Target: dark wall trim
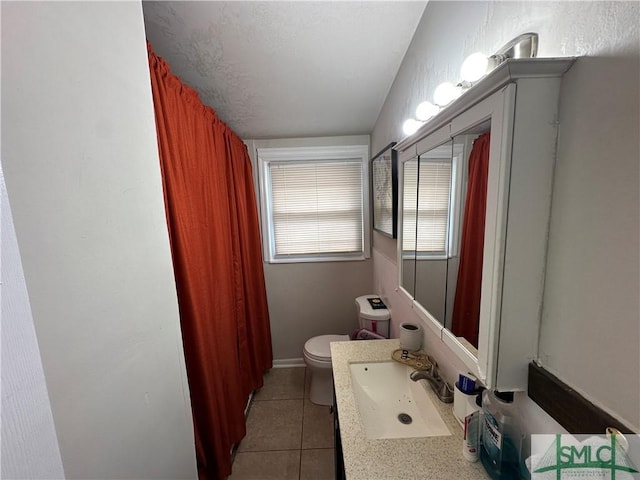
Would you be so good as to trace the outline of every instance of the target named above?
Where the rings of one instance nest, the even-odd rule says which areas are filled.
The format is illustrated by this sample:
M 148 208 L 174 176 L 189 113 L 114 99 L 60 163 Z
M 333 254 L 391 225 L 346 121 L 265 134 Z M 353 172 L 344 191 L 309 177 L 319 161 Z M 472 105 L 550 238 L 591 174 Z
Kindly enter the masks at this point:
M 532 362 L 529 366 L 528 383 L 528 395 L 534 401 L 570 433 L 577 434 L 604 434 L 607 427 L 613 427 L 624 433 L 636 433 L 628 427 L 600 408 L 596 406 L 559 379 L 541 367 Z

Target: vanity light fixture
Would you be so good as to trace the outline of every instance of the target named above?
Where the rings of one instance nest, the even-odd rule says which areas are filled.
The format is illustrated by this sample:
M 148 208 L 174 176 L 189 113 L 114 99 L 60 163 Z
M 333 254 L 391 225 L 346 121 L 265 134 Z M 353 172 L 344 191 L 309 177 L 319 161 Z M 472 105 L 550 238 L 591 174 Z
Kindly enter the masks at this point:
M 435 104 L 441 107 L 443 107 L 447 105 L 457 98 L 462 94 L 461 88 L 456 86 L 449 82 L 444 82 L 437 86 L 434 92 L 433 96 Z
M 420 121 L 427 121 L 438 113 L 439 113 L 440 109 L 439 107 L 435 105 L 428 101 L 423 101 L 425 102 L 420 103 L 416 109 L 416 119 Z
M 409 136 L 416 132 L 420 127 L 422 124 L 422 122 L 412 118 L 406 120 L 403 124 L 403 131 L 405 135 Z
M 447 82 L 442 83 L 436 87 L 433 96 L 434 103 L 426 102 L 419 104 L 416 110 L 416 118 L 407 119 L 403 124 L 403 133 L 408 136 L 413 135 L 425 122 L 439 113 L 439 111 L 455 100 L 466 90 L 498 66 L 509 59 L 532 58 L 537 57 L 538 43 L 538 33 L 526 33 L 516 37 L 506 44 L 494 54 L 488 57 L 479 51 L 466 58 L 462 65 L 460 75 L 462 80 L 457 85 Z
M 533 58 L 537 56 L 538 42 L 538 33 L 526 33 L 514 38 L 494 54 L 488 57 L 480 52 L 469 55 L 462 64 L 460 76 L 462 81 L 458 86 L 464 88 L 469 88 L 476 82 L 499 65 L 509 59 L 528 58 Z
M 489 64 L 489 57 L 480 52 L 472 54 L 466 58 L 461 67 L 460 75 L 463 82 L 468 82 L 471 84 L 484 76 L 488 70 Z

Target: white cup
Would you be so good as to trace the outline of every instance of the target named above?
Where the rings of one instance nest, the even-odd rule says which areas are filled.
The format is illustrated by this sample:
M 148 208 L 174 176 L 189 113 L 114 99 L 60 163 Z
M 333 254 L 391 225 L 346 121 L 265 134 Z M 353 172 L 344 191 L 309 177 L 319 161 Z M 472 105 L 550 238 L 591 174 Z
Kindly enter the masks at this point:
M 454 386 L 454 406 L 453 411 L 455 416 L 459 421 L 464 422 L 465 417 L 474 411 L 479 409 L 475 401 L 476 399 L 477 393 L 467 394 L 462 392 L 459 388 L 458 382 L 456 382 Z
M 412 351 L 416 351 L 420 349 L 422 344 L 422 339 L 423 335 L 422 328 L 418 325 L 410 323 L 400 323 L 400 344 L 401 348 L 407 350 Z

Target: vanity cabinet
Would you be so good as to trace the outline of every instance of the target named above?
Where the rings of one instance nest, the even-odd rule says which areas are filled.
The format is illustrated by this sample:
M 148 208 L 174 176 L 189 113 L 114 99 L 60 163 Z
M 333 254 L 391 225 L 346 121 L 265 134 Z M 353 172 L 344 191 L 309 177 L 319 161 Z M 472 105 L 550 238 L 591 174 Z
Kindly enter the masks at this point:
M 399 157 L 400 207 L 398 253 L 400 291 L 410 300 L 415 311 L 487 387 L 507 391 L 526 390 L 528 364 L 537 357 L 549 221 L 558 130 L 558 103 L 562 76 L 574 62 L 574 58 L 510 60 L 499 66 L 411 136 L 396 145 Z M 481 287 L 476 330 L 469 339 L 451 329 L 451 315 L 456 288 L 465 200 L 469 151 L 475 138 L 487 131 L 489 139 L 483 248 L 479 250 L 482 257 Z M 429 188 L 420 175 L 420 166 L 436 157 L 450 164 L 446 238 L 441 256 L 422 255 L 414 238 L 405 238 L 424 227 L 403 200 L 417 198 L 420 205 L 421 188 Z M 407 172 L 418 164 L 417 194 L 413 190 L 413 177 Z M 430 281 L 421 280 L 421 270 L 432 272 Z M 418 262 L 425 257 L 432 262 L 426 266 Z

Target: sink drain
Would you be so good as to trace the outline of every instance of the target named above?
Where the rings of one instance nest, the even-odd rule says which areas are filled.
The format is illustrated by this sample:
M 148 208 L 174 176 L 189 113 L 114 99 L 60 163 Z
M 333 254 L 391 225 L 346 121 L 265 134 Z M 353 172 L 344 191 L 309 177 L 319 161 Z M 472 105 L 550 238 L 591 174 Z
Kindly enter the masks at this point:
M 398 421 L 399 419 L 400 423 L 407 425 L 412 423 L 412 417 L 409 415 L 405 413 L 400 413 L 398 416 Z

